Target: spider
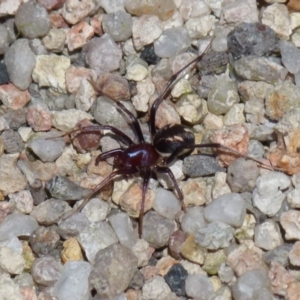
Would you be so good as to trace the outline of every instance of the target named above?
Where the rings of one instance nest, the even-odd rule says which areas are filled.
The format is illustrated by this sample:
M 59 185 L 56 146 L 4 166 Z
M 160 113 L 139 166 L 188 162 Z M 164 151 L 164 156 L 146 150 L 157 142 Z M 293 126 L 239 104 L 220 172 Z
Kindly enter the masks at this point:
M 200 60 L 210 47 L 210 44 L 203 53 L 186 65 L 172 76 L 162 92 L 154 102 L 150 110 L 150 119 L 149 126 L 151 138 L 151 143 L 146 142 L 137 118 L 120 102 L 115 102 L 118 107 L 128 116 L 132 124 L 133 129 L 138 141 L 136 144 L 131 138 L 115 127 L 108 125 L 92 125 L 73 130 L 71 133 L 75 133 L 79 134 L 86 133 L 100 133 L 104 131 L 110 131 L 121 141 L 128 147 L 124 149 L 119 148 L 104 152 L 97 156 L 95 163 L 97 165 L 102 161 L 113 158 L 115 170 L 111 173 L 90 192 L 78 208 L 65 218 L 67 218 L 81 210 L 93 195 L 118 176 L 139 175 L 143 178 L 142 187 L 142 196 L 139 217 L 139 224 L 138 231 L 140 238 L 142 234 L 143 220 L 145 204 L 145 196 L 152 173 L 166 173 L 170 178 L 179 199 L 181 201 L 183 210 L 185 211 L 185 206 L 183 200 L 183 195 L 174 175 L 169 167 L 175 162 L 178 157 L 196 148 L 210 147 L 211 148 L 221 148 L 234 154 L 251 159 L 262 165 L 261 162 L 218 143 L 195 144 L 195 138 L 193 132 L 185 126 L 178 124 L 169 124 L 158 130 L 155 125 L 155 118 L 158 107 L 166 97 L 170 88 L 176 80 L 179 74 L 187 68 Z

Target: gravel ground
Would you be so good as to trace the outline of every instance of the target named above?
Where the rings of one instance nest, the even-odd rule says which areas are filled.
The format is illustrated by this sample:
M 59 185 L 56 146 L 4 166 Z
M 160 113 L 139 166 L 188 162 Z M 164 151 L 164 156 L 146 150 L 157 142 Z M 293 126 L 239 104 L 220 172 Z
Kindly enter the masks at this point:
M 3 0 L 0 7 L 0 299 L 79 300 L 155 300 L 197 299 L 206 300 L 251 300 L 300 299 L 300 154 L 300 8 L 299 1 L 269 0 L 166 0 L 162 1 L 113 0 L 42 0 L 26 2 Z M 142 187 L 141 175 L 120 176 L 103 187 L 100 183 L 113 171 L 113 158 L 96 163 L 99 154 L 139 141 L 129 120 L 136 118 L 146 141 L 151 142 L 149 127 L 151 106 L 168 85 L 171 76 L 198 57 L 197 62 L 184 69 L 168 89 L 164 100 L 157 109 L 155 123 L 157 128 L 180 123 L 193 132 L 197 144 L 218 143 L 233 150 L 202 148 L 179 157 L 170 167 L 184 198 L 184 207 L 173 190 L 172 180 L 164 174 L 153 174 L 146 193 L 145 208 L 141 238 L 138 234 Z M 165 142 L 176 139 L 179 127 L 173 126 L 156 139 Z M 71 214 L 86 198 L 92 198 L 79 213 Z M 92 195 L 91 190 L 97 186 L 100 190 Z M 171 151 L 169 144 L 159 149 Z M 121 103 L 129 112 L 123 111 L 117 103 Z

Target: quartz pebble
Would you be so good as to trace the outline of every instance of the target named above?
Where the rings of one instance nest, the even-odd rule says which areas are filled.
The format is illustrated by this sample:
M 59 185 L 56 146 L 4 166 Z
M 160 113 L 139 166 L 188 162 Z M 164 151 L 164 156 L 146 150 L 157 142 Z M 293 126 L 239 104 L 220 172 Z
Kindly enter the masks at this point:
M 82 261 L 70 261 L 65 264 L 61 270 L 61 273 L 54 285 L 53 291 L 53 295 L 59 299 L 88 300 L 90 296 L 90 292 L 91 288 L 88 282 L 89 275 L 91 271 L 92 267 L 88 262 Z
M 113 244 L 101 250 L 96 254 L 95 261 L 91 273 L 89 277 L 89 282 L 96 290 L 99 295 L 100 296 L 112 299 L 115 296 L 121 293 L 128 288 L 129 284 L 137 270 L 137 258 L 130 249 L 126 247 L 119 244 Z
M 183 217 L 181 222 L 182 230 L 186 232 L 192 234 L 196 234 L 197 231 L 201 228 L 205 226 L 207 222 L 206 221 L 204 217 L 204 207 L 195 206 L 194 207 L 188 208 L 186 213 Z
M 214 294 L 213 286 L 211 282 L 207 276 L 200 274 L 196 274 L 192 275 L 188 275 L 186 279 L 185 290 L 186 288 L 186 293 L 189 297 L 194 298 L 199 298 L 199 297 L 204 300 L 209 300 L 212 295 Z
M 25 261 L 22 255 L 19 253 L 12 251 L 10 248 L 6 247 L 1 247 L 0 250 L 0 265 L 1 269 L 10 274 L 21 274 L 25 266 Z
M 163 278 L 159 276 L 156 276 L 146 281 L 142 289 L 142 293 L 143 297 L 145 300 L 158 299 L 163 299 L 171 294 L 171 290 L 170 288 Z

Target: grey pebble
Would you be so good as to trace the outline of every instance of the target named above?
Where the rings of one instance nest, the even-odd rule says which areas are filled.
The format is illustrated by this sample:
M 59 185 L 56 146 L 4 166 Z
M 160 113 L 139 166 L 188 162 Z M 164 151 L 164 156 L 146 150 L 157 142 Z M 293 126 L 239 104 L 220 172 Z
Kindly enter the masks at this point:
M 291 250 L 293 246 L 293 243 L 285 243 L 273 249 L 268 251 L 263 254 L 263 259 L 266 264 L 271 265 L 269 264 L 273 261 L 276 261 L 286 267 L 289 265 L 289 253 Z
M 1 135 L 2 139 L 3 137 L 4 145 L 4 149 L 6 152 L 7 153 L 20 153 L 25 147 L 21 137 L 19 133 L 11 129 L 7 130 L 5 130 Z
M 46 183 L 46 189 L 48 190 L 52 197 L 59 199 L 66 200 L 79 200 L 85 197 L 90 191 L 89 189 L 83 188 L 71 181 L 66 177 L 62 176 L 55 176 Z
M 5 53 L 7 50 L 9 46 L 9 34 L 7 28 L 2 24 L 0 24 L 0 53 L 1 55 Z
M 31 50 L 26 39 L 19 39 L 11 45 L 4 55 L 4 61 L 7 67 L 7 70 L 11 81 L 15 86 L 21 90 L 26 90 L 29 86 L 32 80 L 31 76 L 34 68 L 36 64 L 36 59 L 35 54 Z

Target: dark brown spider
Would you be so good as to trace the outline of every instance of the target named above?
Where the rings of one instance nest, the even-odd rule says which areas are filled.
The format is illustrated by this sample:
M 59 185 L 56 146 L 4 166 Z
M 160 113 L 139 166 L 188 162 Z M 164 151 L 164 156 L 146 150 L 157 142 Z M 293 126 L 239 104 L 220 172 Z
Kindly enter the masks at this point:
M 79 207 L 74 211 L 67 218 L 82 209 L 92 196 L 117 176 L 135 175 L 139 175 L 143 178 L 142 189 L 142 196 L 139 217 L 139 234 L 141 237 L 142 231 L 145 200 L 145 196 L 150 178 L 152 173 L 166 173 L 172 181 L 175 190 L 184 210 L 183 195 L 173 174 L 169 166 L 173 164 L 179 156 L 193 149 L 206 147 L 217 148 L 221 148 L 239 156 L 248 157 L 236 151 L 217 143 L 195 144 L 195 140 L 193 132 L 184 126 L 177 124 L 167 125 L 157 131 L 155 124 L 155 120 L 156 112 L 159 106 L 166 97 L 170 87 L 175 81 L 180 73 L 187 68 L 199 61 L 209 48 L 209 45 L 206 50 L 199 56 L 173 75 L 160 95 L 153 104 L 150 110 L 150 122 L 149 124 L 152 143 L 147 143 L 144 138 L 141 128 L 137 119 L 120 101 L 115 104 L 129 117 L 139 143 L 134 143 L 132 139 L 115 127 L 108 125 L 93 125 L 74 130 L 72 133 L 82 134 L 83 133 L 100 133 L 104 131 L 110 131 L 121 141 L 128 147 L 126 149 L 120 148 L 111 150 L 100 154 L 96 159 L 95 164 L 98 165 L 100 161 L 106 160 L 109 158 L 114 158 L 114 164 L 115 170 L 94 188 L 85 198 Z M 262 165 L 262 163 L 254 159 L 253 160 Z

